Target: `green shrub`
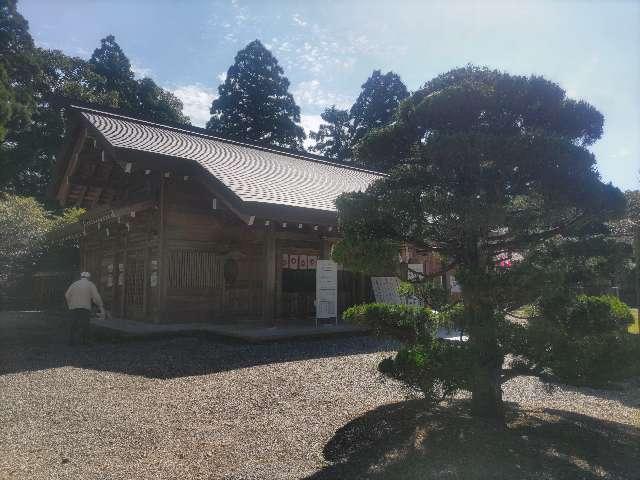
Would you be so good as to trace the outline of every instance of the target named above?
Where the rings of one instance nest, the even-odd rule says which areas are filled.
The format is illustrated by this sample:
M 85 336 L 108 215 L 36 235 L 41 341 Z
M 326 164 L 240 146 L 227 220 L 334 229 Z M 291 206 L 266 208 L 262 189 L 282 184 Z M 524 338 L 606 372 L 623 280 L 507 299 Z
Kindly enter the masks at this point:
M 466 344 L 461 342 L 450 342 L 433 338 L 438 328 L 452 325 L 452 321 L 459 320 L 462 310 L 458 305 L 439 313 L 426 307 L 372 303 L 352 307 L 343 312 L 343 319 L 348 322 L 369 326 L 379 335 L 389 335 L 405 343 L 395 356 L 383 360 L 379 365 L 379 370 L 386 375 L 403 382 L 412 390 L 422 391 L 428 403 L 437 403 L 460 388 L 465 388 L 468 382 L 467 378 L 470 372 Z
M 589 335 L 608 332 L 625 327 L 634 320 L 630 308 L 614 296 L 609 295 L 595 296 L 580 295 L 574 298 L 555 298 L 544 301 L 541 307 L 541 316 L 552 323 L 557 323 L 569 336 Z
M 420 336 L 436 330 L 441 324 L 439 314 L 427 307 L 374 303 L 352 306 L 343 312 L 342 317 L 346 322 L 368 326 L 378 335 L 387 335 L 395 337 L 404 342 L 414 342 Z
M 563 381 L 576 384 L 601 385 L 609 381 L 624 378 L 640 371 L 640 339 L 629 334 L 623 328 L 633 318 L 630 309 L 615 296 L 591 296 L 581 295 L 574 298 L 564 299 L 556 298 L 541 301 L 540 315 L 532 318 L 526 331 L 526 341 L 519 345 L 520 353 L 525 355 L 540 368 L 548 368 Z
M 420 391 L 428 403 L 433 404 L 438 403 L 459 390 L 469 388 L 470 359 L 467 344 L 460 342 L 451 342 L 433 338 L 423 337 L 420 343 L 401 348 L 395 357 L 387 358 L 380 363 L 378 368 L 381 372 L 390 377 L 403 382 L 410 389 Z
M 560 378 L 574 384 L 584 384 L 596 386 L 605 384 L 610 381 L 622 379 L 632 375 L 640 373 L 640 340 L 632 335 L 619 332 L 608 332 L 603 334 L 582 336 L 578 338 L 566 339 L 562 342 L 554 344 L 555 350 L 549 365 L 553 372 Z

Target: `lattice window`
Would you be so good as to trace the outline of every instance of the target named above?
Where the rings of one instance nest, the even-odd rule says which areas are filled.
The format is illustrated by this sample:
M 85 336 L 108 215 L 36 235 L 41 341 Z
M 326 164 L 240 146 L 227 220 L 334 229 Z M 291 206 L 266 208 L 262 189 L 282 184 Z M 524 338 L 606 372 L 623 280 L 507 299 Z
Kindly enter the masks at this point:
M 178 249 L 169 251 L 168 278 L 168 285 L 172 288 L 214 288 L 221 287 L 222 275 L 222 267 L 220 259 L 215 253 L 211 252 L 183 249 Z
M 125 273 L 126 283 L 125 294 L 126 304 L 129 306 L 142 306 L 144 297 L 144 250 L 138 250 L 127 253 L 127 262 L 125 268 Z

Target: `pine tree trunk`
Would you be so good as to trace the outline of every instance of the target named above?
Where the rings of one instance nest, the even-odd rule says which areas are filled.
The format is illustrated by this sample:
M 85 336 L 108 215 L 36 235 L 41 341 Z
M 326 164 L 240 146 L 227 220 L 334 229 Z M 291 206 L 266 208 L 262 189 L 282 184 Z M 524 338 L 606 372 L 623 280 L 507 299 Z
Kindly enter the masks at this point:
M 503 357 L 498 348 L 497 335 L 497 326 L 494 314 L 494 306 L 486 301 L 486 297 L 482 295 L 482 288 L 477 289 L 470 285 L 465 285 L 463 289 L 465 308 L 465 321 L 469 335 L 469 346 L 471 350 L 473 359 L 471 388 L 472 396 L 471 406 L 473 415 L 493 419 L 500 425 L 504 425 L 504 411 L 501 385 L 500 381 Z

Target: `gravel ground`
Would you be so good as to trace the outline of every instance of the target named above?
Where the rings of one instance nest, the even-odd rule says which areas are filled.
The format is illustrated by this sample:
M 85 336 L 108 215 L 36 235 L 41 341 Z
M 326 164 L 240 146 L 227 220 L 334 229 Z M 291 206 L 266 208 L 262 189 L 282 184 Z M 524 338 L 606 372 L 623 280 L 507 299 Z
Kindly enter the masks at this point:
M 321 450 L 339 428 L 376 407 L 406 399 L 402 386 L 377 374 L 376 365 L 395 347 L 393 343 L 362 337 L 257 345 L 230 344 L 203 338 L 186 338 L 101 344 L 71 348 L 56 341 L 27 343 L 9 335 L 0 340 L 0 478 L 33 479 L 92 478 L 111 479 L 156 478 L 297 479 L 313 473 L 327 465 Z M 547 384 L 534 377 L 520 376 L 504 384 L 505 399 L 527 407 L 546 407 L 567 410 L 640 427 L 640 381 L 631 382 L 620 390 L 596 390 Z M 4 320 L 0 315 L 0 336 Z

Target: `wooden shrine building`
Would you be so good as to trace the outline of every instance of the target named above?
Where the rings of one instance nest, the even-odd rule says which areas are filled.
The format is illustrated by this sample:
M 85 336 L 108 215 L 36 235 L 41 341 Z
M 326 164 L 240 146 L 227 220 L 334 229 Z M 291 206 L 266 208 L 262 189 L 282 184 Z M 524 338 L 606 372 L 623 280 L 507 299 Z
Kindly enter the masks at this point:
M 332 242 L 337 241 L 335 199 L 344 192 L 365 190 L 380 174 L 336 164 L 318 157 L 259 147 L 214 137 L 199 128 L 161 125 L 113 113 L 70 105 L 68 137 L 59 158 L 52 193 L 63 206 L 80 206 L 87 210 L 79 222 L 58 233 L 60 239 L 79 239 L 82 270 L 89 271 L 113 316 L 156 322 L 221 322 L 261 319 L 313 317 L 314 313 L 316 259 L 328 258 Z M 338 309 L 366 300 L 369 294 L 368 281 L 362 275 L 341 271 L 339 277 Z

